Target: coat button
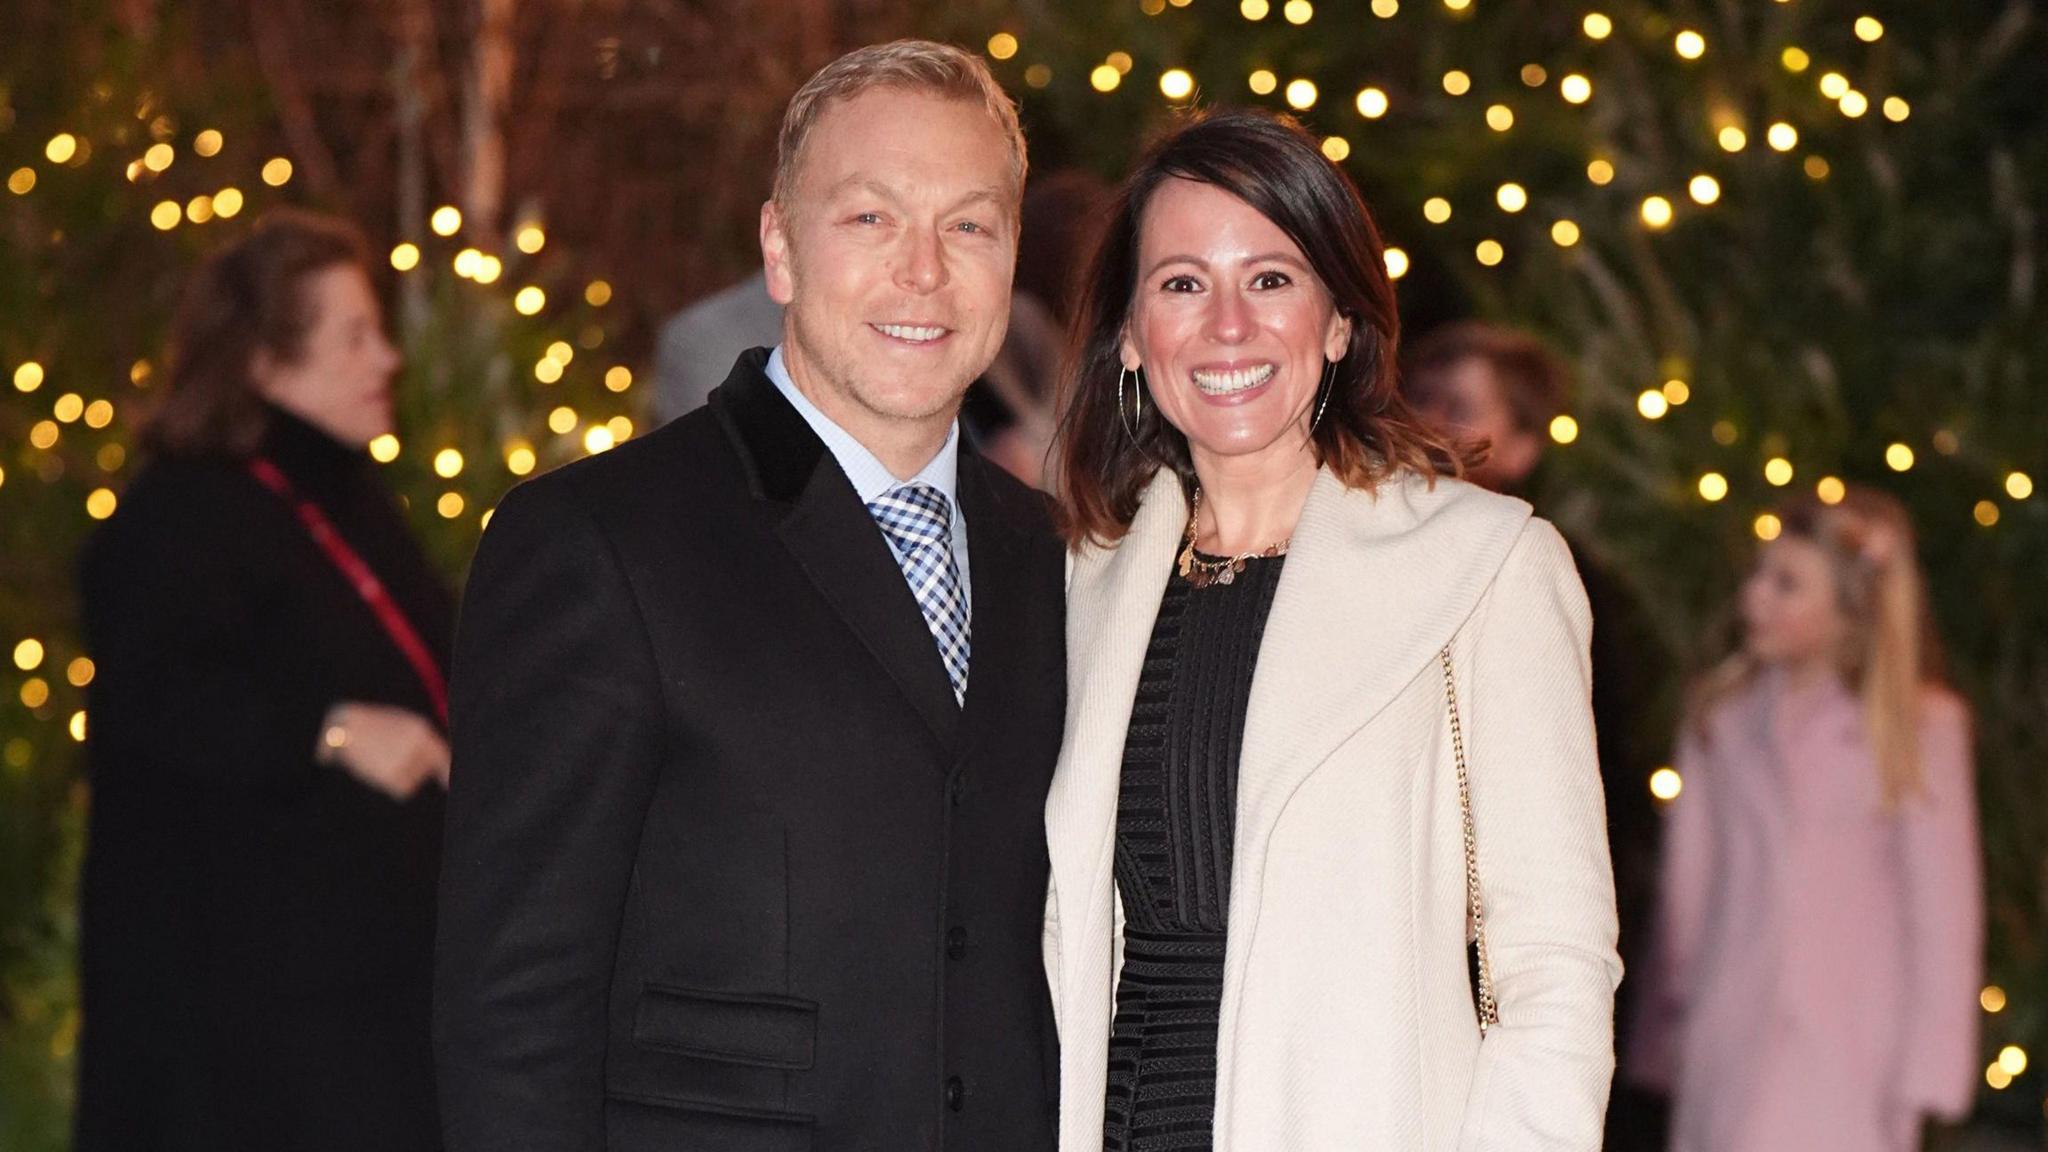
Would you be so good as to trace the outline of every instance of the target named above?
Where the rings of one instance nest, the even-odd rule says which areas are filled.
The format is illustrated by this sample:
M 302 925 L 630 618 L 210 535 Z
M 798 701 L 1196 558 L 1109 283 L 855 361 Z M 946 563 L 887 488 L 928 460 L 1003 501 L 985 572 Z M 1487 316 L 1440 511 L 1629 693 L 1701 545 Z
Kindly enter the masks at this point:
M 966 928 L 961 926 L 955 926 L 948 931 L 946 939 L 946 954 L 949 959 L 956 961 L 963 959 L 966 953 L 967 947 L 968 933 Z
M 948 1078 L 945 1084 L 945 1099 L 947 1107 L 952 1111 L 959 1112 L 964 1108 L 965 1086 L 960 1077 L 954 1076 Z

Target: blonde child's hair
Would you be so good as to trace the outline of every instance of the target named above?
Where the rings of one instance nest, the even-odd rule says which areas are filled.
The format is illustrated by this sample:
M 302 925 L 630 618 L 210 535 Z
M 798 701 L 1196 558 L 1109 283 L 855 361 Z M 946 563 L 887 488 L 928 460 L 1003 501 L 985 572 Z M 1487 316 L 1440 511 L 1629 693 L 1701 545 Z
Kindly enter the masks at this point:
M 1878 767 L 1882 797 L 1887 809 L 1897 809 L 1924 791 L 1917 734 L 1924 690 L 1941 682 L 1939 652 L 1910 520 L 1902 505 L 1891 496 L 1868 488 L 1850 487 L 1834 504 L 1809 496 L 1792 501 L 1777 510 L 1783 537 L 1817 544 L 1829 560 L 1839 608 L 1850 628 L 1838 660 L 1841 677 L 1862 697 L 1867 735 Z M 1712 704 L 1750 685 L 1760 669 L 1747 653 L 1737 652 L 1706 677 L 1694 714 L 1703 719 Z

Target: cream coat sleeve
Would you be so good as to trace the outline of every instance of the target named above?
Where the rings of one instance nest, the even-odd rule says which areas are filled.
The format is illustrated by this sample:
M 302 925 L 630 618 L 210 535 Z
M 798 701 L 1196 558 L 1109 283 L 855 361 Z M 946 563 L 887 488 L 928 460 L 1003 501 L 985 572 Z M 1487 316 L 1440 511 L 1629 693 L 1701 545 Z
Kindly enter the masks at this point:
M 1476 630 L 1463 650 L 1471 789 L 1491 963 L 1501 1020 L 1481 1043 L 1458 1146 L 1465 1152 L 1599 1149 L 1613 1066 L 1613 1003 L 1620 975 L 1615 904 L 1590 700 L 1590 612 L 1572 560 L 1562 537 L 1546 521 L 1529 522 L 1473 621 Z
M 1930 700 L 1920 731 L 1924 794 L 1909 801 L 1902 817 L 1901 862 L 1905 883 L 1908 992 L 1896 1098 L 1904 1108 L 1952 1121 L 1966 1115 L 1975 1095 L 1979 1011 L 1976 999 L 1983 980 L 1984 901 L 1969 715 L 1961 701 L 1942 693 Z

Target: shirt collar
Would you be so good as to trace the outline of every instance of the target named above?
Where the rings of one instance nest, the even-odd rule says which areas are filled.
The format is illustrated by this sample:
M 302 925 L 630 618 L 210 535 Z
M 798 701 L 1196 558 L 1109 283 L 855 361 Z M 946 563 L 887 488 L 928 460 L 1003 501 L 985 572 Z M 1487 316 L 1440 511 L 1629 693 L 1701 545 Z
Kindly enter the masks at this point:
M 764 369 L 768 378 L 818 435 L 856 489 L 864 505 L 904 483 L 925 482 L 940 491 L 957 512 L 958 507 L 957 490 L 959 427 L 956 419 L 939 451 L 917 474 L 907 480 L 898 480 L 870 450 L 818 408 L 796 386 L 787 369 L 780 344 L 772 352 Z

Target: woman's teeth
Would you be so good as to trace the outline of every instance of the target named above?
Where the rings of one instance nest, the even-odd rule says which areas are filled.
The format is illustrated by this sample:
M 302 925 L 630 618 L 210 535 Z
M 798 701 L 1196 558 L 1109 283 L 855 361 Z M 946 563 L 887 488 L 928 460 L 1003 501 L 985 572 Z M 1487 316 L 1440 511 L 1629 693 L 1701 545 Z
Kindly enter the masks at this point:
M 923 343 L 935 340 L 946 334 L 947 329 L 941 327 L 876 324 L 875 328 L 884 334 L 896 339 L 914 343 Z
M 1192 378 L 1201 391 L 1209 395 L 1228 395 L 1248 390 L 1265 384 L 1272 378 L 1277 368 L 1271 363 L 1221 372 L 1197 370 L 1192 373 Z

